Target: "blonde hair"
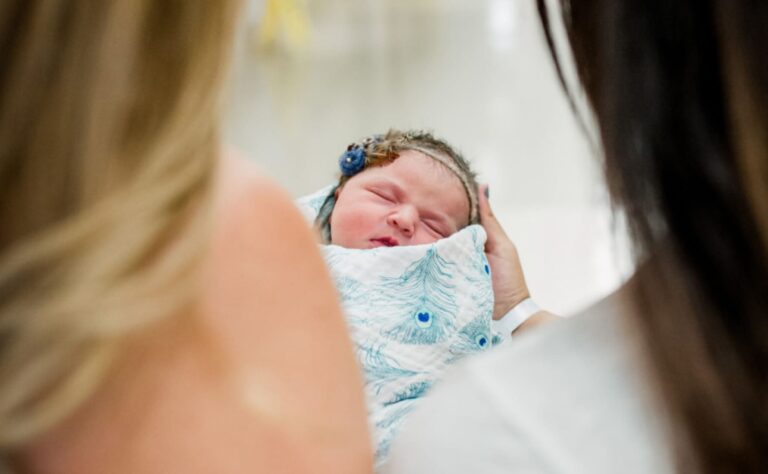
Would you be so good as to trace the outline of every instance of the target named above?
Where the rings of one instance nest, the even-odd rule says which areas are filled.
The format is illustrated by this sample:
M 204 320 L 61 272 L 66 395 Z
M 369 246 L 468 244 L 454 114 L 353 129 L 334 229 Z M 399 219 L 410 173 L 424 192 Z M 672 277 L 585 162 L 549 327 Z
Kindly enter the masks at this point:
M 0 451 L 9 452 L 33 439 L 74 410 L 99 387 L 127 335 L 151 323 L 178 313 L 189 303 L 197 282 L 194 270 L 207 240 L 206 212 L 219 145 L 219 104 L 234 27 L 236 1 L 144 0 L 87 2 L 10 0 L 0 3 L 0 41 L 3 51 L 0 76 L 0 360 Z

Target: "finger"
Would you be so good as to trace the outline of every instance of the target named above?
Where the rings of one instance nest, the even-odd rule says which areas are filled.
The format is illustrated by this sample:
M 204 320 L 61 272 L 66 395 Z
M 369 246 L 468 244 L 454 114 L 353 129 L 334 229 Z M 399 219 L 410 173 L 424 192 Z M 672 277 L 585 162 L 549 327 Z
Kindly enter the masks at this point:
M 493 214 L 490 205 L 488 196 L 489 196 L 489 184 L 483 184 L 478 186 L 478 202 L 479 212 L 481 216 L 488 215 L 492 216 Z
M 488 245 L 492 246 L 501 238 L 506 238 L 506 234 L 501 225 L 496 218 L 490 206 L 487 193 L 488 185 L 480 185 L 478 204 L 481 224 L 485 228 L 488 235 Z

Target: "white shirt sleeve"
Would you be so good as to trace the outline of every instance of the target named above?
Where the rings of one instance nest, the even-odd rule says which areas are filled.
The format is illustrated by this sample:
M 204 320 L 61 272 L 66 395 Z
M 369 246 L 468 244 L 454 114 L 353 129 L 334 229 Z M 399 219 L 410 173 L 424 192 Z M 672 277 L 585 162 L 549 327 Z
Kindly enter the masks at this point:
M 422 401 L 426 409 L 418 410 L 406 421 L 400 434 L 393 443 L 389 459 L 383 470 L 382 474 L 425 474 L 429 473 L 456 474 L 480 473 L 487 474 L 567 472 L 555 468 L 550 459 L 542 458 L 532 439 L 522 435 L 517 426 L 506 417 L 501 415 L 503 411 L 485 389 L 484 385 L 468 367 L 462 366 L 453 371 L 435 390 Z

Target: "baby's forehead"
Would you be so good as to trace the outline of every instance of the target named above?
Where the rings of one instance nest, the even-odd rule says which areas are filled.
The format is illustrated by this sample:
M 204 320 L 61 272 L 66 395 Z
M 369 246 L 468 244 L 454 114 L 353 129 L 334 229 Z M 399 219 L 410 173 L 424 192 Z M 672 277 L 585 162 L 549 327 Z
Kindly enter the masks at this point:
M 416 177 L 436 177 L 441 180 L 448 179 L 455 180 L 458 184 L 463 186 L 459 177 L 443 163 L 421 151 L 417 150 L 408 149 L 398 153 L 399 157 L 388 163 L 368 168 L 363 173 L 376 170 L 379 174 L 388 175 L 397 175 L 404 172 Z M 432 154 L 439 155 L 441 159 L 450 160 L 448 156 L 443 153 L 437 151 Z M 422 180 L 423 184 L 429 184 Z
M 380 184 L 393 187 L 398 191 L 411 194 L 412 198 L 418 200 L 422 199 L 429 205 L 428 210 L 441 212 L 453 220 L 458 228 L 462 228 L 468 224 L 470 200 L 462 182 L 453 172 L 437 160 L 419 154 L 404 156 L 385 166 L 368 168 L 361 175 L 368 183 Z
M 443 164 L 436 160 L 420 154 L 418 158 L 408 157 L 403 157 L 385 165 L 368 168 L 360 174 L 372 180 L 387 181 L 412 188 L 433 188 L 442 194 L 455 193 L 466 195 L 461 179 Z

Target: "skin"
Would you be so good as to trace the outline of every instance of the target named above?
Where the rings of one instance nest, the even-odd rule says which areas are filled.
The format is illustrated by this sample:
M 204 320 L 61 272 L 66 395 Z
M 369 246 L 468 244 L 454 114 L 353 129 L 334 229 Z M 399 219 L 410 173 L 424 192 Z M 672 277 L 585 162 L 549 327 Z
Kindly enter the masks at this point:
M 414 150 L 406 150 L 393 162 L 385 166 L 370 168 L 352 177 L 336 195 L 337 201 L 330 221 L 332 238 L 330 243 L 348 248 L 367 249 L 386 246 L 427 244 L 451 235 L 468 224 L 469 202 L 464 187 L 459 178 L 434 159 Z
M 121 359 L 104 385 L 80 409 L 21 452 L 18 459 L 22 472 L 91 473 L 342 473 L 355 474 L 372 472 L 373 463 L 360 375 L 334 290 L 308 226 L 287 195 L 244 160 L 231 156 L 223 163 L 217 187 L 211 244 L 201 276 L 201 290 L 195 307 L 126 341 Z

